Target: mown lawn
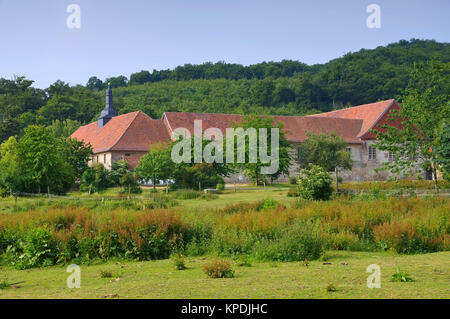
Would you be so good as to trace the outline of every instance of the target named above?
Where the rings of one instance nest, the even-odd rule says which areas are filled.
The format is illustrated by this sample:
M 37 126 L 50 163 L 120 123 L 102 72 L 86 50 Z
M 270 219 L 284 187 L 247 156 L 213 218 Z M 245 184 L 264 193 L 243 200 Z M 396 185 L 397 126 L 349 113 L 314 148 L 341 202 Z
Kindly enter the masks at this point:
M 202 266 L 213 257 L 186 258 L 187 270 L 175 270 L 171 260 L 165 260 L 142 262 L 109 262 L 105 264 L 85 266 L 81 266 L 81 289 L 70 289 L 65 285 L 68 274 L 65 267 L 58 266 L 38 269 L 25 270 L 1 269 L 0 278 L 6 275 L 9 282 L 26 281 L 17 288 L 7 288 L 0 291 L 0 298 L 225 298 L 446 298 L 450 298 L 450 252 L 416 255 L 398 255 L 387 253 L 343 252 L 329 252 L 331 264 L 324 264 L 320 261 L 312 261 L 307 268 L 302 262 L 275 263 L 271 262 L 251 262 L 251 267 L 238 267 L 234 260 L 235 278 L 227 279 L 210 279 L 202 272 Z M 381 267 L 381 288 L 367 289 L 366 281 L 369 274 L 366 270 L 367 266 L 375 263 Z M 412 275 L 416 282 L 390 282 L 391 276 L 398 267 Z M 101 278 L 100 273 L 103 269 L 113 272 L 114 278 Z M 328 292 L 327 287 L 331 284 L 336 288 L 336 292 Z

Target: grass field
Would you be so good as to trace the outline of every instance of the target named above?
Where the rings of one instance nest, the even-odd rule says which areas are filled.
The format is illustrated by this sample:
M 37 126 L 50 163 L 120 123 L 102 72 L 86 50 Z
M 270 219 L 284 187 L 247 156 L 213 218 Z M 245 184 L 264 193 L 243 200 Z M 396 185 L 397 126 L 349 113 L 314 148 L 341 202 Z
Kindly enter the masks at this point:
M 187 270 L 176 270 L 171 259 L 150 261 L 95 260 L 88 264 L 81 264 L 81 289 L 67 289 L 66 280 L 70 274 L 65 271 L 68 264 L 48 267 L 19 270 L 5 264 L 0 268 L 0 287 L 3 282 L 12 283 L 21 282 L 14 287 L 0 288 L 0 299 L 5 298 L 421 298 L 450 298 L 450 251 L 424 254 L 402 255 L 392 252 L 328 251 L 326 262 L 331 264 L 324 264 L 324 260 L 309 261 L 308 268 L 301 262 L 280 262 L 255 260 L 249 259 L 251 267 L 239 267 L 239 260 L 229 259 L 235 272 L 235 278 L 221 279 L 210 279 L 202 271 L 203 265 L 216 257 L 210 254 L 198 257 L 185 257 Z M 183 220 L 189 223 L 215 223 L 218 217 L 217 210 L 233 204 L 255 202 L 270 198 L 290 208 L 297 198 L 286 197 L 287 187 L 266 187 L 268 188 L 228 190 L 213 199 L 202 198 L 182 200 L 178 200 L 178 205 L 170 209 L 181 215 Z M 97 194 L 90 197 L 77 193 L 69 194 L 69 199 L 56 199 L 50 201 L 44 198 L 20 198 L 17 204 L 21 208 L 17 213 L 32 210 L 47 212 L 50 208 L 78 203 L 85 204 L 89 201 L 102 202 L 92 210 L 94 214 L 102 215 L 109 214 L 107 199 L 103 205 L 102 197 L 116 196 L 117 190 L 110 190 L 102 194 Z M 381 289 L 369 289 L 366 284 L 367 276 L 366 269 L 369 264 L 378 264 L 381 268 Z M 390 278 L 398 268 L 410 274 L 416 280 L 413 282 L 391 282 Z M 14 199 L 0 199 L 0 213 L 15 216 Z M 152 195 L 146 188 L 143 193 L 133 199 L 137 202 L 151 199 Z M 113 274 L 112 278 L 102 278 L 100 273 L 107 270 Z M 326 204 L 332 211 L 338 208 L 339 202 Z M 433 202 L 437 209 L 442 206 L 446 199 Z M 354 207 L 360 209 L 365 202 L 355 202 Z M 245 220 L 246 212 L 240 214 L 243 223 Z M 342 221 L 351 226 L 351 220 L 346 219 Z M 336 291 L 328 291 L 326 287 L 334 287 Z M 422 212 L 418 211 L 416 216 L 420 218 Z M 230 219 L 234 216 L 225 217 L 225 222 Z M 269 212 L 260 216 L 270 216 Z M 353 205 L 351 201 L 344 205 Z
M 250 267 L 238 267 L 234 261 L 235 278 L 223 279 L 210 279 L 202 271 L 202 266 L 212 257 L 186 258 L 187 270 L 175 270 L 171 260 L 165 260 L 142 262 L 109 262 L 105 264 L 85 266 L 81 266 L 81 288 L 68 289 L 66 285 L 68 274 L 65 267 L 52 267 L 22 271 L 3 268 L 1 275 L 7 275 L 10 282 L 26 281 L 17 288 L 7 288 L 0 291 L 0 298 L 420 298 L 450 298 L 450 252 L 403 256 L 385 253 L 341 252 L 330 252 L 329 264 L 324 265 L 322 261 L 310 261 L 308 268 L 300 262 L 274 263 L 252 262 Z M 370 274 L 365 271 L 369 264 L 378 264 L 381 268 L 381 288 L 367 288 L 366 281 Z M 409 273 L 416 280 L 413 282 L 390 282 L 391 276 L 398 268 Z M 103 269 L 113 272 L 113 278 L 101 278 L 100 273 Z M 337 289 L 333 292 L 326 291 L 330 283 Z

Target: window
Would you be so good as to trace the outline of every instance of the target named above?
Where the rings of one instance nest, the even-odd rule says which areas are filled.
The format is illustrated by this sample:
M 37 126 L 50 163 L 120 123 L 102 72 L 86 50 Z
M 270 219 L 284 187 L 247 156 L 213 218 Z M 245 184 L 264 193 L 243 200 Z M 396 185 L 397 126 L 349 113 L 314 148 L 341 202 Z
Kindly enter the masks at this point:
M 96 156 L 96 163 L 99 163 L 99 158 L 100 157 Z
M 369 150 L 368 155 L 368 159 L 371 160 L 375 160 L 376 158 L 376 148 L 374 147 L 369 147 L 368 152 Z
M 395 161 L 395 154 L 391 153 L 389 153 L 388 156 L 388 160 L 392 162 L 393 161 Z
M 103 159 L 103 163 L 106 164 L 106 154 L 104 154 Z
M 352 149 L 349 147 L 348 148 L 347 146 L 346 151 L 351 154 Z

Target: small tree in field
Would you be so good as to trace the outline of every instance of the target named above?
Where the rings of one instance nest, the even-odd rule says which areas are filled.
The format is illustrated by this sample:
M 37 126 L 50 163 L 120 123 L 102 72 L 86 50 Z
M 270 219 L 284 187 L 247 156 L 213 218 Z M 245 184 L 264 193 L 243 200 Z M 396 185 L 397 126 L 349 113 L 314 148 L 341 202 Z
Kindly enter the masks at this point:
M 138 165 L 135 170 L 136 174 L 141 178 L 148 180 L 152 179 L 153 189 L 153 198 L 155 198 L 156 186 L 156 182 L 162 180 L 167 180 L 171 178 L 173 173 L 174 168 L 174 164 L 171 158 L 170 151 L 160 144 L 151 147 L 150 151 L 145 155 L 141 159 Z
M 336 184 L 336 191 L 338 191 L 338 169 L 351 169 L 353 164 L 350 154 L 346 150 L 347 143 L 339 136 L 335 133 L 327 133 L 317 134 L 307 133 L 307 137 L 299 147 L 299 156 L 298 160 L 301 167 L 306 168 L 311 164 L 318 165 L 328 172 L 335 172 Z
M 331 186 L 332 180 L 328 172 L 318 165 L 314 165 L 310 164 L 308 169 L 302 170 L 299 176 L 299 180 L 297 190 L 298 195 L 304 199 L 313 200 L 329 200 L 333 192 L 333 190 Z

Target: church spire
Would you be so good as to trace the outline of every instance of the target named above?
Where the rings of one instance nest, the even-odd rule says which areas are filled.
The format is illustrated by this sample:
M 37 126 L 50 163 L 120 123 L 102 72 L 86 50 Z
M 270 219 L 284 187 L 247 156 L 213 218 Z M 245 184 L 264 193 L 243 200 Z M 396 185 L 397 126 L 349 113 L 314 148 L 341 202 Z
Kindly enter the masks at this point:
M 111 118 L 118 115 L 118 113 L 114 110 L 113 106 L 113 102 L 112 91 L 110 85 L 110 83 L 108 83 L 108 87 L 106 91 L 105 108 L 103 109 L 97 122 L 99 128 L 100 128 L 107 124 Z

